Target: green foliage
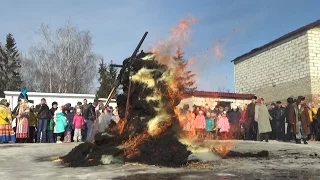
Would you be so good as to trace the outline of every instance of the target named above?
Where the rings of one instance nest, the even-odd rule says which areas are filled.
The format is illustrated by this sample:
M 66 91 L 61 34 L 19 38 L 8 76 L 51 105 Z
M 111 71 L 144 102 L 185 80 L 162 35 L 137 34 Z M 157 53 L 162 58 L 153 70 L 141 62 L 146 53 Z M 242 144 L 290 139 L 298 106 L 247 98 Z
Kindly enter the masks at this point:
M 117 76 L 117 70 L 115 67 L 111 66 L 112 62 L 112 60 L 107 66 L 104 62 L 103 59 L 102 59 L 99 65 L 99 72 L 98 70 L 99 75 L 99 79 L 100 86 L 97 92 L 97 97 L 100 98 L 107 98 L 113 87 Z
M 178 83 L 179 89 L 186 93 L 191 93 L 196 89 L 195 84 L 195 75 L 192 71 L 188 70 L 188 61 L 185 59 L 184 58 L 183 53 L 179 47 L 176 51 L 176 55 L 172 58 L 174 59 L 177 66 L 178 71 L 176 76 L 176 80 L 180 83 Z
M 20 55 L 17 49 L 15 40 L 12 35 L 13 34 L 8 34 L 6 38 L 6 44 L 3 46 L 0 45 L 0 85 L 1 83 L 0 90 L 0 96 L 3 96 L 3 91 L 7 90 L 12 91 L 19 91 L 21 87 L 22 81 L 20 75 L 21 62 Z

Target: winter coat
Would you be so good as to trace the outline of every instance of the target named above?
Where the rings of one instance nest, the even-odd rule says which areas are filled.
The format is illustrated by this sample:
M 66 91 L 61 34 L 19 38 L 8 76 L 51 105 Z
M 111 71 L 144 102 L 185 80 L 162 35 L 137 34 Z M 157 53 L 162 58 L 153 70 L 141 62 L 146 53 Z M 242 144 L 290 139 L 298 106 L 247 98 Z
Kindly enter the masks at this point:
M 239 132 L 240 132 L 240 123 L 241 115 L 242 115 L 238 110 L 236 111 L 232 110 L 228 113 L 227 114 L 229 120 L 230 126 L 230 131 L 234 133 Z
M 95 107 L 92 105 L 88 105 L 87 110 L 84 110 L 85 114 L 84 115 L 85 120 L 89 120 L 94 121 L 96 120 L 96 114 Z
M 38 119 L 43 119 L 50 120 L 52 116 L 51 115 L 49 108 L 46 104 L 42 104 L 39 109 L 37 115 Z
M 287 123 L 292 125 L 295 124 L 295 116 L 294 118 L 295 114 L 293 105 L 289 103 L 290 104 L 287 104 L 285 111 L 286 117 L 286 121 Z M 293 129 L 291 129 L 291 132 L 293 132 Z
M 258 129 L 259 133 L 267 133 L 272 131 L 272 129 L 270 123 L 270 119 L 272 119 L 272 118 L 269 113 L 267 106 L 265 104 L 261 104 L 257 103 L 255 107 L 255 120 L 257 121 L 258 125 Z
M 231 111 L 227 113 L 227 117 L 228 117 L 230 125 L 231 124 L 239 124 L 239 122 L 241 118 L 241 113 L 238 111 L 231 110 Z
M 110 123 L 111 119 L 111 115 L 108 115 L 111 113 L 105 114 L 107 113 L 101 113 L 98 119 L 98 130 L 100 133 L 105 132 L 106 128 Z
M 47 130 L 49 131 L 53 131 L 55 126 L 55 124 L 54 119 L 50 119 L 47 126 Z
M 0 125 L 5 125 L 10 124 L 10 117 L 8 116 L 11 116 L 9 112 L 7 107 L 6 106 L 1 104 L 0 107 Z
M 255 116 L 255 103 L 250 103 L 247 107 L 246 113 L 246 117 L 245 126 L 248 127 L 251 125 L 254 120 Z
M 308 110 L 310 122 L 313 122 L 314 119 L 316 119 L 317 109 L 315 108 L 312 108 L 308 109 Z
M 239 123 L 242 125 L 245 123 L 246 119 L 245 120 L 246 116 L 246 109 L 244 109 L 241 113 L 241 117 Z
M 85 105 L 83 105 L 82 108 L 82 113 L 83 117 L 87 120 L 89 119 L 89 105 L 87 104 Z
M 74 128 L 78 129 L 82 129 L 83 125 L 84 127 L 85 121 L 85 120 L 83 116 L 78 114 L 75 114 L 73 118 L 73 123 L 72 123 L 74 127 Z
M 213 131 L 214 123 L 214 119 L 213 119 L 209 117 L 208 117 L 204 120 L 206 120 L 206 128 L 205 126 L 206 131 L 211 132 Z
M 29 126 L 36 127 L 37 125 L 37 118 L 35 112 L 32 110 L 30 110 L 29 115 Z
M 73 119 L 75 115 L 73 114 L 75 113 L 70 113 L 70 112 L 66 114 L 67 122 L 68 126 L 67 124 L 66 131 L 72 131 L 73 129 Z
M 65 129 L 67 125 L 66 117 L 64 116 L 63 112 L 59 111 L 57 111 L 55 112 L 54 121 L 55 124 L 54 129 L 54 133 L 61 133 L 65 132 Z
M 229 132 L 230 128 L 230 126 L 228 118 L 225 116 L 219 115 L 218 118 L 217 124 L 217 128 L 218 128 L 220 132 Z
M 317 119 L 318 124 L 320 125 L 320 108 L 319 106 L 316 117 Z
M 200 115 L 200 114 L 196 116 L 195 123 L 195 128 L 198 129 L 205 129 L 205 116 L 204 115 Z
M 306 135 L 310 134 L 310 130 L 309 126 L 310 122 L 310 119 L 307 106 L 304 104 L 301 105 L 300 109 L 299 109 L 297 104 L 295 104 L 293 105 L 294 111 L 294 118 L 295 122 L 294 127 L 294 133 L 300 133 L 300 129 L 299 124 L 298 122 L 301 121 L 302 127 L 303 130 Z M 299 119 L 299 115 L 300 113 L 300 117 Z
M 271 110 L 272 114 L 270 114 L 274 121 L 284 122 L 285 120 L 285 116 L 286 116 L 285 112 L 285 108 L 282 107 L 278 108 L 280 107 L 276 107 Z

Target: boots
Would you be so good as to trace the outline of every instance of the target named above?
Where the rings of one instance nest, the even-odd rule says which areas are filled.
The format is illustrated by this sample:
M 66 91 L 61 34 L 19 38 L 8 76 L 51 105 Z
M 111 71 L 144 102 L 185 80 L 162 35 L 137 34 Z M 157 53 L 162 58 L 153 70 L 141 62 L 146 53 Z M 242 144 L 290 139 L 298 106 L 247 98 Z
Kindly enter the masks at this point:
M 261 141 L 261 143 L 264 139 L 264 134 L 260 133 L 262 134 L 259 134 L 259 141 Z
M 303 139 L 304 144 L 308 144 L 306 138 Z
M 296 139 L 296 144 L 301 144 L 301 139 Z
M 269 136 L 267 132 L 265 135 L 265 142 L 268 142 L 269 138 Z

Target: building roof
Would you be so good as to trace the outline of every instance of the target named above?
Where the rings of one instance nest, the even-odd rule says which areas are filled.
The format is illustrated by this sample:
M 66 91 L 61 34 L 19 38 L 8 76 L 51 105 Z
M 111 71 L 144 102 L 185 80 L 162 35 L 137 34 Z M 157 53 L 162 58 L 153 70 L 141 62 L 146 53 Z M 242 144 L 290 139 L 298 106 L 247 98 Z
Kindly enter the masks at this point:
M 216 92 L 200 91 L 195 91 L 191 94 L 196 97 L 201 97 L 218 98 L 234 99 L 238 99 L 251 100 L 253 95 L 254 94 L 242 94 L 236 93 L 220 92 Z
M 243 58 L 244 57 L 248 56 L 252 54 L 262 50 L 270 46 L 280 42 L 286 39 L 296 35 L 305 31 L 307 31 L 316 27 L 320 26 L 320 20 L 316 20 L 318 21 L 313 22 L 298 29 L 288 33 L 268 43 L 264 45 L 254 49 L 249 52 L 242 55 L 238 57 L 231 61 L 235 63 L 237 61 Z
M 27 93 L 29 97 L 45 97 L 43 98 L 50 97 L 66 97 L 71 98 L 69 97 L 76 98 L 94 98 L 97 96 L 94 94 L 81 94 L 63 93 L 52 93 L 34 92 L 29 92 Z M 19 91 L 4 91 L 4 94 L 7 96 L 16 96 L 20 95 L 21 92 Z M 104 98 L 99 98 L 98 100 L 104 101 L 106 99 Z M 115 99 L 110 100 L 113 101 L 115 101 Z

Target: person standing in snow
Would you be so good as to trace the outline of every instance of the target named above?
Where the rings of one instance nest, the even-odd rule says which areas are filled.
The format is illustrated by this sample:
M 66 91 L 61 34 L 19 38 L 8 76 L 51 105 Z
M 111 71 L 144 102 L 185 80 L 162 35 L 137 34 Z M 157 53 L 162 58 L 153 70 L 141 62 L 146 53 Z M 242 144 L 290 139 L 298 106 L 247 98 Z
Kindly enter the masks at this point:
M 62 140 L 64 136 L 65 129 L 67 125 L 66 117 L 65 116 L 62 110 L 62 108 L 58 108 L 55 112 L 54 119 L 53 117 L 54 121 L 54 131 L 56 138 L 57 138 L 56 143 L 62 143 Z
M 230 126 L 229 121 L 226 114 L 226 111 L 222 111 L 224 112 L 218 116 L 217 128 L 218 128 L 220 134 L 222 139 L 227 139 L 227 136 L 230 129 Z
M 267 106 L 264 104 L 264 100 L 263 98 L 259 98 L 255 107 L 255 120 L 258 124 L 258 130 L 260 142 L 261 141 L 265 140 L 265 142 L 268 142 L 269 138 L 269 134 L 272 130 L 270 122 L 271 119 L 272 121 L 272 118 L 269 113 Z
M 76 112 L 76 114 L 74 115 L 72 123 L 74 128 L 75 128 L 74 133 L 74 134 L 73 138 L 74 142 L 81 142 L 82 140 L 82 136 L 81 131 L 83 127 L 85 124 L 85 120 L 81 113 L 81 109 L 77 109 Z

